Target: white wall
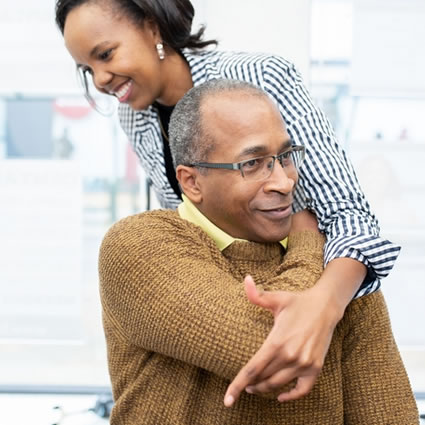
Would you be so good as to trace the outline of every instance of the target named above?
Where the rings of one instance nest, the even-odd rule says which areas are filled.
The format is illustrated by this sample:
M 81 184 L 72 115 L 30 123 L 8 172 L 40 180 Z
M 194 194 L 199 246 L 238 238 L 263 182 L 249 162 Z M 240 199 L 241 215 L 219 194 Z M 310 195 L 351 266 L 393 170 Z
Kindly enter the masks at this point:
M 310 45 L 310 20 L 311 0 L 265 0 L 261 1 L 255 0 L 192 0 L 195 10 L 195 27 L 201 23 L 207 24 L 206 36 L 220 40 L 219 48 L 226 50 L 233 50 L 257 52 L 265 52 L 278 54 L 295 63 L 302 74 L 307 84 L 309 80 Z
M 0 1 L 0 66 L 2 78 L 0 80 L 0 94 L 13 94 L 17 93 L 34 94 L 81 93 L 76 81 L 74 64 L 64 45 L 62 37 L 54 22 L 54 0 L 37 1 L 29 0 L 20 0 L 20 7 L 9 1 Z M 231 50 L 261 51 L 279 54 L 292 61 L 298 66 L 307 83 L 309 70 L 310 34 L 310 0 L 264 0 L 260 3 L 256 0 L 193 0 L 196 13 L 194 29 L 201 23 L 207 24 L 207 36 L 220 39 L 220 48 Z
M 47 95 L 61 93 L 77 93 L 81 92 L 76 80 L 74 63 L 65 48 L 62 37 L 54 22 L 54 0 L 48 0 L 37 1 L 31 0 L 19 0 L 19 8 L 16 3 L 9 0 L 1 0 L 0 5 L 0 69 L 0 94 L 4 95 L 20 93 L 27 95 Z
M 414 98 L 425 99 L 425 52 L 424 48 L 425 32 L 425 0 L 356 0 L 353 4 L 354 8 L 353 27 L 352 93 L 357 96 L 364 96 Z

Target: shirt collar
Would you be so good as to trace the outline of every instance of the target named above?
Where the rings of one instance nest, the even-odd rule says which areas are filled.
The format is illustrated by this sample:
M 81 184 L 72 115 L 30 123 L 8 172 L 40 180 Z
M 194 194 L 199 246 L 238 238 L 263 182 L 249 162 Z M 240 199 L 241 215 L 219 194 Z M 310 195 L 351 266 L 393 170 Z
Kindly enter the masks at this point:
M 178 207 L 178 212 L 180 217 L 202 228 L 215 242 L 220 251 L 222 251 L 237 240 L 242 240 L 234 238 L 218 227 L 202 214 L 190 200 L 182 193 L 183 202 Z M 281 244 L 286 250 L 287 246 L 288 238 L 283 239 L 285 240 L 280 241 Z

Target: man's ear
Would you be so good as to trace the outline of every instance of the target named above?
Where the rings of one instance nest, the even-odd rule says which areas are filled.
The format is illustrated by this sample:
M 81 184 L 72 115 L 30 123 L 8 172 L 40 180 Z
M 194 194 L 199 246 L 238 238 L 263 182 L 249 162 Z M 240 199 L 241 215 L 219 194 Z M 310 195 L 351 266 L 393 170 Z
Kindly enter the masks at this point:
M 201 188 L 199 182 L 199 171 L 194 167 L 190 167 L 182 165 L 178 165 L 176 169 L 176 176 L 184 194 L 190 199 L 192 203 L 197 204 L 202 203 L 202 195 Z

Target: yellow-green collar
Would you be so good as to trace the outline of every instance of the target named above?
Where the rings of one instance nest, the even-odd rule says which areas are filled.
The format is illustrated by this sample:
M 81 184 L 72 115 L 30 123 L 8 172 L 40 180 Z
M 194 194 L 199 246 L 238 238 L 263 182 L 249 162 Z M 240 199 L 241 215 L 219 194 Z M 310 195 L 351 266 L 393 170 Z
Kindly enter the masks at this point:
M 178 207 L 178 212 L 180 217 L 192 223 L 197 225 L 203 229 L 215 242 L 220 251 L 222 251 L 235 241 L 240 239 L 234 238 L 219 228 L 200 212 L 192 202 L 183 194 L 182 196 L 183 202 Z M 287 247 L 288 238 L 283 239 L 285 240 L 280 241 L 281 245 L 286 249 Z

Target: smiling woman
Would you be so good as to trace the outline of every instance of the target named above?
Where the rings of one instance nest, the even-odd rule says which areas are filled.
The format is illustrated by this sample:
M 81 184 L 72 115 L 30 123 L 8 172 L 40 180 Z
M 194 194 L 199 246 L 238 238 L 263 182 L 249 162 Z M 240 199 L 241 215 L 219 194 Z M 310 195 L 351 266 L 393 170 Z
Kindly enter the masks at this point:
M 174 104 L 178 99 L 191 85 L 190 73 L 184 60 L 176 53 L 171 51 L 167 52 L 169 59 L 163 65 L 157 51 L 162 43 L 157 25 L 151 22 L 146 22 L 142 27 L 138 27 L 127 20 L 119 19 L 106 10 L 94 3 L 74 9 L 68 16 L 64 30 L 65 43 L 81 72 L 85 75 L 90 73 L 97 91 L 116 96 L 120 102 L 126 103 L 136 110 L 145 109 L 157 99 L 165 104 Z M 98 19 L 101 25 L 92 25 Z M 115 28 L 111 33 L 110 28 Z
M 216 41 L 201 41 L 203 29 L 194 35 L 189 34 L 194 11 L 189 1 L 167 3 L 161 8 L 162 2 L 145 1 L 140 3 L 140 7 L 131 1 L 118 3 L 113 0 L 100 3 L 90 0 L 72 1 L 60 0 L 56 5 L 57 22 L 64 36 L 66 46 L 74 59 L 82 75 L 87 97 L 92 101 L 88 88 L 87 74 L 91 75 L 96 89 L 104 93 L 116 96 L 120 102 L 127 103 L 135 110 L 145 109 L 156 100 L 163 104 L 174 105 L 177 101 L 192 85 L 190 71 L 183 57 L 177 53 L 180 48 L 202 48 Z

